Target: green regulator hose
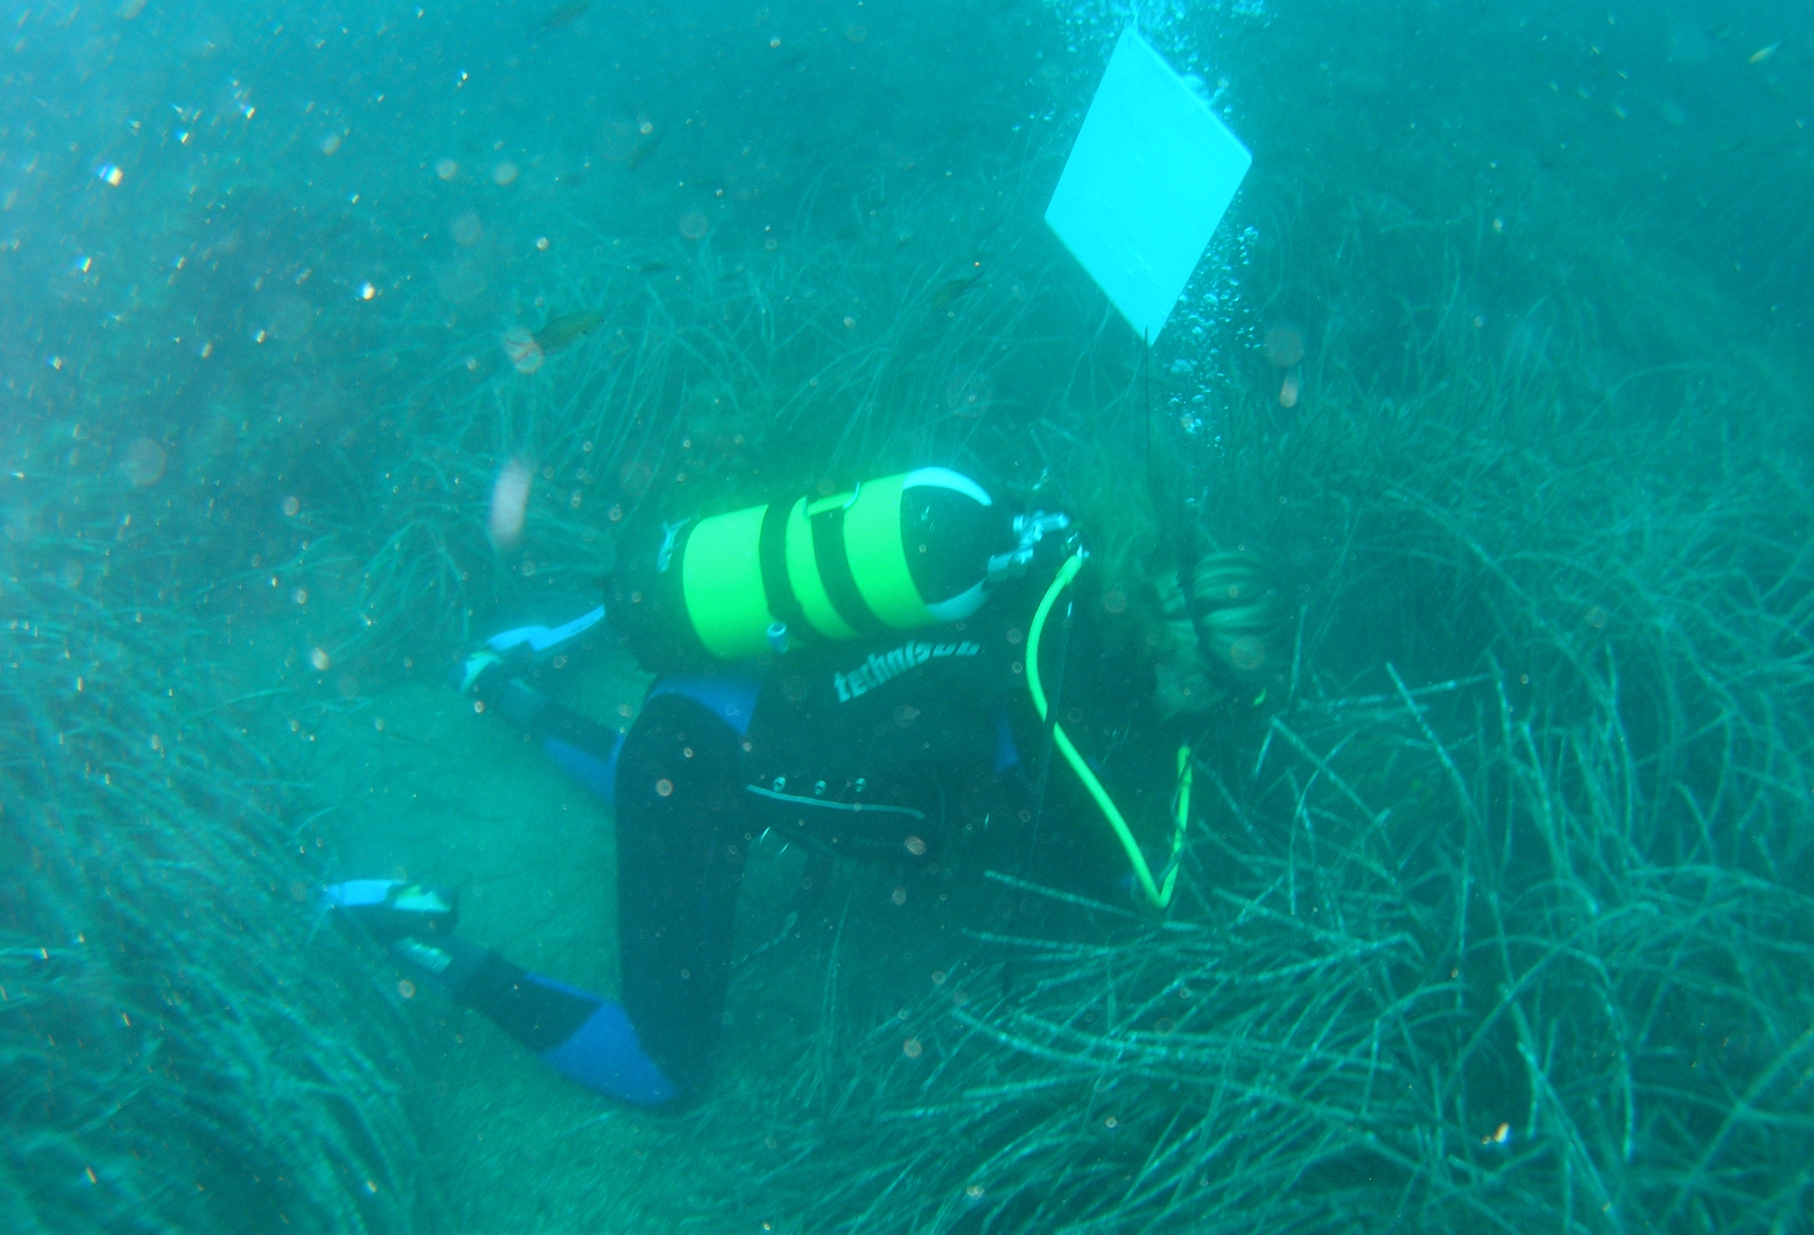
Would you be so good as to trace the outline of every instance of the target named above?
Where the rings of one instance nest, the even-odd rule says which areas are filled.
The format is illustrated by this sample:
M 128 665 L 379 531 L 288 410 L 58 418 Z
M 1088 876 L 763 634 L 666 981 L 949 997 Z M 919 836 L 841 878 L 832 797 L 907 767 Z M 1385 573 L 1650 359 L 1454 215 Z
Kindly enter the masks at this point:
M 1142 892 L 1150 904 L 1161 911 L 1169 906 L 1175 890 L 1179 861 L 1187 829 L 1191 780 L 1190 747 L 1181 745 L 1177 754 L 1178 786 L 1175 802 L 1175 823 L 1171 854 L 1161 882 L 1156 880 L 1125 818 L 1058 722 L 1052 721 L 1054 743 L 1102 811 L 1126 853 Z M 1081 550 L 1066 560 L 1037 608 L 1029 628 L 1026 674 L 1031 699 L 1042 722 L 1048 720 L 1048 702 L 1039 676 L 1038 655 L 1042 629 L 1058 596 L 1074 579 L 1085 561 Z

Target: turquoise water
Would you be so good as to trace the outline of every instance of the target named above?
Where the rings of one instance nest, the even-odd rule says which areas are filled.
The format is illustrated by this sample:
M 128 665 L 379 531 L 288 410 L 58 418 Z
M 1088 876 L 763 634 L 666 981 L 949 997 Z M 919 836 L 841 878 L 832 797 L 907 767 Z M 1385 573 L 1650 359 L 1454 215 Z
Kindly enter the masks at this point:
M 1254 153 L 1254 167 L 1149 357 L 1041 218 L 1128 7 L 1036 3 L 426 4 L 252 9 L 134 1 L 0 7 L 0 610 L 6 641 L 0 700 L 0 1216 L 12 1230 L 1806 1230 L 1814 1127 L 1809 676 L 1809 351 L 1814 342 L 1814 23 L 1791 4 L 1170 3 L 1134 6 L 1146 35 Z M 923 877 L 841 862 L 812 910 L 790 919 L 807 856 L 771 837 L 749 855 L 716 1087 L 678 1115 L 624 1108 L 564 1080 L 320 912 L 320 887 L 347 878 L 419 879 L 462 890 L 461 933 L 590 991 L 618 991 L 612 815 L 443 681 L 482 635 L 591 606 L 625 529 L 929 464 L 966 469 L 1024 502 L 1073 512 L 1095 554 L 1077 600 L 1163 640 L 1163 579 L 1209 548 L 1253 554 L 1276 570 L 1298 619 L 1259 698 L 1145 705 L 1091 749 L 1156 866 L 1168 853 L 1172 750 L 1189 742 L 1196 776 L 1179 898 L 1161 926 L 1087 863 L 1121 861 L 1084 796 L 1063 794 L 1042 827 L 1089 855 L 1023 870 L 1017 832 Z M 627 730 L 651 678 L 604 638 L 542 683 L 569 707 Z M 528 470 L 521 536 L 498 536 L 492 486 L 514 464 Z

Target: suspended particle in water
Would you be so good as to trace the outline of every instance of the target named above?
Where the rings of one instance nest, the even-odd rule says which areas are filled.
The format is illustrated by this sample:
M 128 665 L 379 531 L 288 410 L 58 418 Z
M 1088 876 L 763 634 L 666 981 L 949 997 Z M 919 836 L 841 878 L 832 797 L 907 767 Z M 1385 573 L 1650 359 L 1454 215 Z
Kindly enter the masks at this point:
M 623 466 L 620 472 L 620 478 L 624 491 L 632 497 L 639 497 L 647 493 L 653 479 L 652 469 L 646 462 L 636 461 Z
M 1229 646 L 1229 660 L 1237 670 L 1249 673 L 1262 669 L 1267 661 L 1264 641 L 1253 637 L 1236 638 Z
M 536 372 L 545 361 L 544 351 L 533 335 L 525 326 L 515 326 L 504 332 L 502 340 L 503 347 L 513 366 L 519 373 L 528 374 Z
M 343 134 L 336 132 L 331 132 L 324 135 L 318 142 L 318 148 L 322 154 L 330 156 L 336 153 L 343 143 Z
M 865 40 L 868 32 L 865 26 L 857 23 L 846 27 L 844 32 L 848 42 L 859 43 Z
M 439 269 L 435 277 L 436 289 L 443 300 L 453 305 L 467 305 L 477 299 L 487 289 L 488 281 L 484 268 L 470 259 L 458 259 Z
M 1301 383 L 1298 370 L 1292 369 L 1286 372 L 1282 380 L 1278 398 L 1280 406 L 1286 409 L 1294 409 L 1299 401 Z
M 398 983 L 398 992 L 401 997 L 407 1000 L 413 998 L 416 992 L 414 984 L 408 979 L 401 979 Z
M 121 472 L 134 487 L 147 487 L 157 482 L 164 474 L 167 458 L 166 452 L 163 446 L 149 437 L 140 437 L 129 445 L 121 462 Z
M 993 400 L 994 389 L 992 379 L 987 373 L 979 371 L 962 371 L 952 376 L 946 384 L 945 393 L 946 406 L 954 415 L 971 419 L 981 416 L 988 408 Z
M 623 509 L 621 505 L 614 504 L 607 513 L 608 520 L 612 522 L 617 522 L 622 520 L 623 516 Z
M 967 1186 L 965 1190 L 965 1194 L 967 1198 L 973 1201 L 981 1199 L 985 1193 L 985 1187 L 980 1184 L 974 1183 Z
M 365 301 L 370 301 L 376 296 L 377 290 L 373 283 L 366 281 L 361 284 L 357 290 L 357 294 L 360 300 Z
M 915 835 L 909 835 L 904 840 L 904 846 L 910 854 L 917 857 L 922 856 L 927 852 L 927 845 L 923 839 Z
M 685 238 L 691 240 L 699 240 L 705 237 L 710 229 L 709 219 L 702 211 L 692 210 L 681 215 L 678 226 L 680 234 Z
M 671 796 L 675 790 L 672 781 L 666 778 L 662 778 L 657 780 L 654 787 L 658 796 L 665 798 Z
M 449 223 L 449 234 L 456 243 L 462 246 L 471 246 L 478 241 L 482 233 L 482 224 L 477 212 L 468 210 L 455 216 Z
M 292 591 L 292 598 L 293 602 L 299 605 L 303 605 L 307 603 L 309 596 L 308 591 L 304 588 L 298 587 Z
M 923 1046 L 917 1038 L 910 1037 L 903 1042 L 902 1050 L 904 1055 L 909 1059 L 918 1059 L 923 1053 Z
M 1305 346 L 1301 334 L 1295 327 L 1288 324 L 1278 324 L 1268 330 L 1264 339 L 1264 350 L 1269 363 L 1276 369 L 1291 369 L 1300 363 L 1305 353 Z
M 458 173 L 458 165 L 453 159 L 444 157 L 438 160 L 434 166 L 435 176 L 444 181 L 452 180 Z
M 931 981 L 936 986 L 943 985 L 947 979 L 947 974 L 941 970 L 934 970 L 931 975 Z
M 901 886 L 896 886 L 891 894 L 891 902 L 898 906 L 904 905 L 907 899 L 907 891 L 905 887 Z
M 488 521 L 488 530 L 495 545 L 501 549 L 509 549 L 521 541 L 527 501 L 533 479 L 533 472 L 522 460 L 512 458 L 501 467 L 493 484 Z
M 292 494 L 283 500 L 282 509 L 284 516 L 294 517 L 299 513 L 300 507 L 299 499 Z
M 309 658 L 311 665 L 318 671 L 324 672 L 331 666 L 331 658 L 326 650 L 318 646 L 310 651 Z
M 511 184 L 518 178 L 519 172 L 518 166 L 512 161 L 504 160 L 495 165 L 491 173 L 494 183 L 500 186 L 507 186 Z

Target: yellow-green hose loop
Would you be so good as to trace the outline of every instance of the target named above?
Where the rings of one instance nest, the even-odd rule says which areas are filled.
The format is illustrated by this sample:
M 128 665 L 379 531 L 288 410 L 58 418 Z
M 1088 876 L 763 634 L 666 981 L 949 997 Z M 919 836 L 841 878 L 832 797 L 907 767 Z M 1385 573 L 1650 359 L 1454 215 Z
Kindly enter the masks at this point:
M 1192 784 L 1191 747 L 1182 744 L 1177 751 L 1177 788 L 1174 831 L 1171 854 L 1166 870 L 1161 892 L 1165 904 L 1169 904 L 1174 892 L 1183 848 L 1187 836 L 1190 798 Z
M 1159 888 L 1132 832 L 1118 808 L 1072 743 L 1060 724 L 1052 722 L 1054 743 L 1078 776 L 1109 822 L 1126 853 L 1142 891 L 1150 903 L 1161 910 L 1169 906 L 1177 868 L 1168 873 L 1164 890 Z M 1082 567 L 1084 555 L 1079 551 L 1065 562 L 1037 608 L 1029 629 L 1025 667 L 1030 695 L 1042 723 L 1047 719 L 1048 705 L 1039 676 L 1038 657 L 1040 636 L 1049 613 L 1058 596 L 1071 582 Z M 1181 840 L 1174 840 L 1174 857 Z

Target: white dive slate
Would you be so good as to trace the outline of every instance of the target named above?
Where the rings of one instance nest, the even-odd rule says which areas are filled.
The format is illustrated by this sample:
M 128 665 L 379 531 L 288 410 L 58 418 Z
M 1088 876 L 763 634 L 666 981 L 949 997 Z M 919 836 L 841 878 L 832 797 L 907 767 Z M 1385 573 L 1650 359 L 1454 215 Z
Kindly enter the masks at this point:
M 1046 221 L 1134 329 L 1148 342 L 1156 339 L 1251 164 L 1251 153 L 1131 25 L 1120 37 L 1047 210 Z

